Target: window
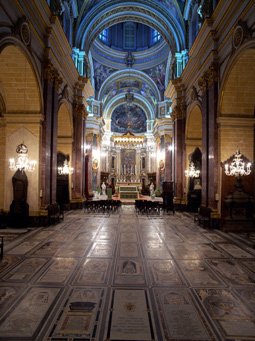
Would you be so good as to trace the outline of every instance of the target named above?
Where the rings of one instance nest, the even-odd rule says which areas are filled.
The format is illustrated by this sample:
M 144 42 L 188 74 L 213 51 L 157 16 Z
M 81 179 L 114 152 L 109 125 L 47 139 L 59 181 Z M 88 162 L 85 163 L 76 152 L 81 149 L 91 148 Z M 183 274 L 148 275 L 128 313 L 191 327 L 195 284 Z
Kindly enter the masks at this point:
M 153 29 L 152 30 L 152 37 L 151 35 L 152 39 L 152 44 L 154 44 L 160 40 L 161 36 L 159 32 L 157 30 Z
M 136 47 L 136 28 L 135 23 L 131 22 L 126 22 L 128 23 L 124 23 L 124 48 L 127 49 L 135 49 Z
M 104 29 L 99 35 L 99 38 L 102 42 L 107 43 L 108 41 L 108 29 Z

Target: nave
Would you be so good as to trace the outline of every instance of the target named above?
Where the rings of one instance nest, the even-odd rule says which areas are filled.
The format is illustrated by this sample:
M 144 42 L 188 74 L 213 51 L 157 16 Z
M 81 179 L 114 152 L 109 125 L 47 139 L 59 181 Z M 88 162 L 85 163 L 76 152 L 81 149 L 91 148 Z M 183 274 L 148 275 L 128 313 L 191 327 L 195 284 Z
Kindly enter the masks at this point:
M 249 235 L 228 233 L 217 230 L 204 229 L 195 224 L 192 214 L 176 212 L 176 214 L 144 215 L 135 214 L 134 206 L 124 205 L 119 211 L 112 214 L 96 214 L 79 210 L 67 212 L 61 224 L 19 232 L 13 240 L 6 239 L 4 257 L 0 264 L 0 340 L 45 340 L 49 341 L 108 340 L 159 340 L 255 340 L 255 334 L 255 251 L 253 247 L 255 242 L 255 233 Z M 7 235 L 12 231 L 7 229 L 0 232 Z

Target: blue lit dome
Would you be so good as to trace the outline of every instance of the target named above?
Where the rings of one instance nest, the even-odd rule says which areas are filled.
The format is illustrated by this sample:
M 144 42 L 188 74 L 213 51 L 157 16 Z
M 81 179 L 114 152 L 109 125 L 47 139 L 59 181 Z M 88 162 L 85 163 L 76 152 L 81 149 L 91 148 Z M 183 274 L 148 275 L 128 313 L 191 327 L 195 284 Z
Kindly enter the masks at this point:
M 142 51 L 147 49 L 153 46 L 163 39 L 162 38 L 158 31 L 154 29 L 143 24 L 129 21 L 117 24 L 103 30 L 99 35 L 99 40 L 103 43 L 109 47 L 117 50 L 128 51 Z

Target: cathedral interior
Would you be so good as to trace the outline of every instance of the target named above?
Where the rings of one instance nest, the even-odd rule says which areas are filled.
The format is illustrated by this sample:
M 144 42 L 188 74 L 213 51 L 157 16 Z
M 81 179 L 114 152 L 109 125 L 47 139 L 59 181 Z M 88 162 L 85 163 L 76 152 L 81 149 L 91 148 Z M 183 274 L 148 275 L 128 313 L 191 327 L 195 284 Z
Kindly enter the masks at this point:
M 27 0 L 0 0 L 0 280 L 0 340 L 43 340 L 47 341 L 108 340 L 173 340 L 242 340 L 255 340 L 255 201 L 255 4 L 254 0 Z

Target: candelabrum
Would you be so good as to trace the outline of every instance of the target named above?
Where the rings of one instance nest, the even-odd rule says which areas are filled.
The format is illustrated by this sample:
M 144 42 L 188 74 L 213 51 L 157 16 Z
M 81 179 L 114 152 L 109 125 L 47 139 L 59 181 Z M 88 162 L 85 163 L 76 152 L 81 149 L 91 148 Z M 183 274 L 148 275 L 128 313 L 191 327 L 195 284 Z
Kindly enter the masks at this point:
M 251 172 L 251 162 L 245 162 L 242 157 L 242 155 L 238 149 L 235 154 L 234 154 L 232 158 L 232 162 L 230 164 L 226 162 L 225 161 L 224 166 L 225 174 L 228 176 L 237 176 L 235 177 L 245 176 L 249 175 Z
M 65 160 L 63 164 L 63 166 L 59 166 L 58 169 L 58 174 L 61 175 L 68 175 L 73 173 L 74 169 L 71 167 L 69 165 L 67 160 Z
M 200 174 L 200 170 L 196 169 L 195 170 L 195 166 L 193 162 L 191 162 L 188 169 L 186 170 L 185 171 L 185 176 L 188 177 L 198 178 Z
M 32 172 L 35 170 L 36 162 L 35 160 L 29 160 L 28 155 L 28 150 L 27 146 L 23 143 L 21 143 L 21 144 L 17 146 L 16 151 L 18 155 L 16 158 L 10 158 L 9 161 L 9 169 L 13 171 L 15 171 L 19 170 L 23 172 L 23 171 L 27 171 Z

